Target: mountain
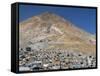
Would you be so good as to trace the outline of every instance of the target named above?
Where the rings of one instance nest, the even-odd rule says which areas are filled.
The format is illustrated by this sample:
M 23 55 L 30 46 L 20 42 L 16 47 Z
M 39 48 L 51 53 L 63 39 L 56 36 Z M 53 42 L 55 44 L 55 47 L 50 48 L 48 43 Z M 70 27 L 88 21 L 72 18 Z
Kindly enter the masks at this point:
M 32 17 L 24 21 L 20 22 L 19 27 L 19 45 L 21 50 L 23 48 L 25 51 L 26 47 L 31 47 L 32 50 L 38 50 L 36 51 L 43 50 L 58 49 L 62 50 L 67 49 L 67 50 L 71 50 L 84 53 L 86 54 L 90 54 L 95 55 L 96 51 L 96 40 L 95 36 L 76 26 L 69 21 L 60 16 L 57 15 L 51 12 L 47 12 L 40 14 Z

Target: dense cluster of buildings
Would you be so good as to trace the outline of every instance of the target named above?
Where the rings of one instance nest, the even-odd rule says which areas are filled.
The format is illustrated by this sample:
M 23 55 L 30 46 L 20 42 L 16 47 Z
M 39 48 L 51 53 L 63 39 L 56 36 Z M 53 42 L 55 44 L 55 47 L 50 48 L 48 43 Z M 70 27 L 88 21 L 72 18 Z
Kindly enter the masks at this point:
M 41 49 L 37 51 L 38 50 L 30 50 L 32 49 L 28 47 L 26 50 L 27 51 L 20 51 L 19 54 L 19 70 L 24 70 L 29 71 L 27 70 L 31 71 L 48 70 L 53 70 L 58 69 L 56 70 L 63 69 L 73 69 L 82 68 L 95 67 L 96 65 L 96 59 L 95 57 L 91 55 L 86 55 L 85 53 L 85 55 L 79 52 L 77 52 L 70 50 L 65 50 L 59 49 L 61 50 L 56 49 L 44 50 Z M 21 50 L 23 50 L 22 48 Z

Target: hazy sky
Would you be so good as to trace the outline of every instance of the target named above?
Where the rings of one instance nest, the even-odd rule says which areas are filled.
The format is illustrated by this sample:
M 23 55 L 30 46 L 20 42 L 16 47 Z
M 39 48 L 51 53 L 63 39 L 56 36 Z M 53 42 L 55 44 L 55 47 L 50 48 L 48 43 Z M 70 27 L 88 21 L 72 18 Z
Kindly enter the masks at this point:
M 43 6 L 29 5 L 20 5 L 19 8 L 20 6 L 19 11 L 19 20 L 20 22 L 25 20 L 35 15 L 37 15 L 48 11 L 63 17 L 64 18 L 68 20 L 74 24 L 78 27 L 81 28 L 86 31 L 90 33 L 95 34 L 96 32 L 96 9 L 94 8 L 89 9 L 87 8 L 79 8 L 65 7 L 57 7 L 47 6 Z

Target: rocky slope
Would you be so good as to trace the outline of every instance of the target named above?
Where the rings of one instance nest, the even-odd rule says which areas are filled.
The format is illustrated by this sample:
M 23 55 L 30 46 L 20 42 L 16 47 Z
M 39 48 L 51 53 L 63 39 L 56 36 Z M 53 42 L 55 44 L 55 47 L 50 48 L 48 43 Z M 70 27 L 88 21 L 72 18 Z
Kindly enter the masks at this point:
M 86 32 L 72 24 L 68 21 L 63 18 L 52 13 L 47 12 L 37 16 L 32 16 L 34 17 L 30 18 L 27 20 L 20 23 L 20 46 L 24 48 L 27 46 L 29 46 L 30 43 L 34 43 L 39 41 L 42 40 L 47 40 L 50 45 L 49 47 L 52 46 L 54 46 L 51 48 L 59 47 L 60 49 L 60 47 L 64 49 L 64 48 L 75 49 L 83 52 L 90 53 L 95 53 L 95 45 L 90 42 L 90 41 L 94 41 L 95 43 L 95 38 L 90 34 Z M 47 47 L 44 49 L 48 49 L 48 47 Z

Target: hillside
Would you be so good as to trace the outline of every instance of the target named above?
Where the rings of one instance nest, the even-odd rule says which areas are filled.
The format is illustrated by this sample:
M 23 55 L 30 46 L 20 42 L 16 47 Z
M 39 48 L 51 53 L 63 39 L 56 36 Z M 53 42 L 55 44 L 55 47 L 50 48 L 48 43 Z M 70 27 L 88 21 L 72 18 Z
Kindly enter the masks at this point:
M 24 21 L 21 23 L 20 24 L 20 41 L 21 39 L 20 43 L 22 44 L 19 44 L 23 47 L 25 47 L 29 45 L 28 43 L 31 42 L 33 43 L 40 40 L 46 39 L 46 40 L 50 39 L 51 41 L 47 43 L 50 44 L 48 43 L 52 44 L 53 41 L 53 45 L 48 46 L 51 47 L 49 46 L 53 46 L 54 49 L 56 47 L 57 49 L 57 45 L 59 48 L 59 45 L 65 45 L 60 47 L 64 49 L 65 48 L 66 48 L 80 51 L 88 53 L 95 53 L 95 45 L 93 44 L 91 44 L 90 40 L 94 40 L 95 42 L 95 38 L 91 35 L 93 34 L 88 33 L 77 27 L 68 21 L 61 17 L 49 12 L 44 13 L 43 14 L 36 16 L 32 16 L 34 17 L 27 19 L 29 20 Z M 47 50 L 49 48 L 47 47 L 46 47 Z M 56 43 L 58 42 L 59 44 Z

